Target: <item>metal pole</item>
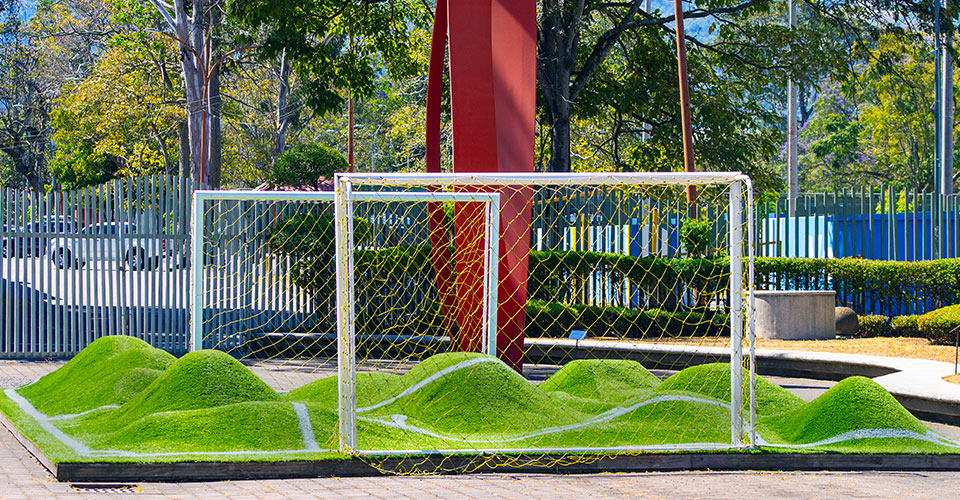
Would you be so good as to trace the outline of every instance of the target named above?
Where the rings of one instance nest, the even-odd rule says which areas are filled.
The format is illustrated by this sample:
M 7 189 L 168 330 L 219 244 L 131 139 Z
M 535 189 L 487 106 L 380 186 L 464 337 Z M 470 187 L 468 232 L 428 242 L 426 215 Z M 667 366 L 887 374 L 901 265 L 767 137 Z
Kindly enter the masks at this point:
M 755 254 L 755 215 L 754 194 L 751 180 L 746 177 L 744 184 L 747 194 L 747 208 L 746 206 L 748 236 L 747 241 L 748 249 L 747 253 L 748 261 L 748 281 L 747 286 L 748 296 L 747 317 L 748 321 L 749 363 L 749 388 L 750 392 L 749 435 L 749 443 L 751 447 L 756 447 L 757 440 L 756 425 L 756 396 L 755 327 L 755 270 L 754 266 Z
M 203 256 L 204 229 L 203 198 L 200 193 L 194 191 L 192 210 L 193 233 L 191 242 L 192 246 L 191 289 L 192 302 L 191 307 L 191 335 L 188 350 L 192 352 L 202 349 L 203 304 L 202 300 L 203 290 L 203 271 L 204 267 Z
M 788 217 L 795 217 L 797 200 L 799 192 L 797 133 L 798 89 L 793 81 L 789 80 L 787 85 L 788 101 L 788 143 L 786 180 L 788 191 Z M 796 5 L 794 0 L 788 0 L 788 21 L 792 31 L 797 25 Z
M 487 246 L 486 259 L 486 271 L 487 279 L 485 285 L 485 308 L 487 325 L 487 332 L 485 336 L 487 341 L 486 349 L 488 355 L 497 356 L 497 328 L 498 306 L 499 266 L 500 218 L 500 195 L 495 192 L 493 199 L 487 203 L 486 218 L 486 224 L 487 228 L 485 241 Z
M 357 449 L 355 364 L 355 318 L 353 260 L 354 247 L 353 226 L 352 186 L 349 179 L 340 178 L 335 187 L 335 246 L 337 322 L 338 370 L 338 403 L 339 431 L 338 448 L 341 453 L 351 453 Z
M 674 0 L 676 23 L 676 35 L 679 83 L 681 103 L 681 114 L 683 134 L 684 156 L 685 172 L 696 172 L 693 145 L 691 112 L 685 44 L 685 36 L 682 5 L 682 0 Z M 686 193 L 691 217 L 696 215 L 694 204 L 697 198 L 696 186 L 687 186 Z
M 730 328 L 731 350 L 730 362 L 731 390 L 730 412 L 731 422 L 731 444 L 736 446 L 741 444 L 743 431 L 742 407 L 743 399 L 742 391 L 743 375 L 743 365 L 742 338 L 743 331 L 742 304 L 743 293 L 742 286 L 743 271 L 742 266 L 742 227 L 741 182 L 736 182 L 730 185 L 729 200 L 730 276 L 729 280 L 730 308 Z
M 953 126 L 954 111 L 953 70 L 952 58 L 950 51 L 952 44 L 952 30 L 948 30 L 944 35 L 945 39 L 940 48 L 942 70 L 941 81 L 941 137 L 940 172 L 940 185 L 942 194 L 947 195 L 953 194 L 953 151 L 954 147 Z M 944 9 L 948 7 L 948 0 L 944 0 Z

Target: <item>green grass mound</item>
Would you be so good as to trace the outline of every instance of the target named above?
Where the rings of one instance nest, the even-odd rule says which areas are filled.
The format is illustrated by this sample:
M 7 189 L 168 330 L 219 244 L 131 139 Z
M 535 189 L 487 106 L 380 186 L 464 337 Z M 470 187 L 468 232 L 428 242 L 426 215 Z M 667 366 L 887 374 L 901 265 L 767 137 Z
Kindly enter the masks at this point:
M 356 374 L 357 407 L 362 407 L 375 404 L 402 391 L 403 387 L 402 377 L 394 374 L 373 372 L 361 372 Z M 311 403 L 321 407 L 336 410 L 338 406 L 338 376 L 331 376 L 308 383 L 281 396 L 285 401 Z
M 539 386 L 541 390 L 549 392 L 561 392 L 576 396 L 607 401 L 619 401 L 637 393 L 638 390 L 651 389 L 660 384 L 660 380 L 639 363 L 631 360 L 576 360 L 568 363 Z
M 460 363 L 485 356 L 477 353 L 454 352 L 438 354 L 423 360 L 402 376 L 387 373 L 369 372 L 358 372 L 356 378 L 357 406 L 361 408 L 373 405 L 390 398 L 444 369 Z M 304 385 L 283 395 L 284 400 L 298 402 L 308 402 L 323 407 L 336 408 L 338 404 L 337 376 L 330 376 Z
M 105 405 L 122 405 L 143 390 L 161 375 L 163 371 L 175 361 L 174 357 L 166 352 L 152 347 L 142 340 L 127 336 L 108 336 L 96 340 L 62 367 L 38 380 L 34 384 L 18 389 L 18 393 L 25 397 L 40 411 L 49 415 L 69 414 L 82 412 Z
M 557 402 L 542 390 L 502 363 L 498 362 L 480 362 L 451 371 L 384 406 L 360 413 L 360 417 L 384 418 L 393 415 L 409 416 L 410 423 L 444 433 L 498 435 L 520 432 L 552 425 L 560 425 L 581 421 L 588 417 Z M 412 388 L 442 370 L 462 362 L 481 357 L 493 359 L 487 356 L 477 354 L 451 353 L 437 355 L 425 360 L 402 377 L 403 388 Z
M 305 446 L 295 411 L 290 403 L 264 402 L 245 402 L 211 408 L 155 413 L 111 433 L 90 437 L 90 441 L 99 449 L 114 449 L 142 453 L 242 451 L 282 451 L 303 449 Z M 327 412 L 328 421 L 324 432 L 318 432 L 317 438 L 329 442 L 336 422 L 332 413 Z
M 924 434 L 927 430 L 924 424 L 902 407 L 897 400 L 877 383 L 865 377 L 856 376 L 846 378 L 811 402 L 785 413 L 767 418 L 762 421 L 763 426 L 771 430 L 781 439 L 788 443 L 801 444 L 819 441 L 847 432 L 860 429 L 902 429 Z
M 730 365 L 726 363 L 713 363 L 689 367 L 675 374 L 664 381 L 657 387 L 657 391 L 680 391 L 694 393 L 723 401 L 729 403 L 731 397 L 730 380 Z M 758 376 L 756 380 L 756 393 L 757 415 L 762 416 L 774 415 L 798 408 L 805 404 L 803 400 L 785 389 Z M 746 386 L 749 375 L 744 369 L 744 382 Z M 744 399 L 744 405 L 749 404 L 748 396 L 745 392 Z
M 247 368 L 226 353 L 213 350 L 204 350 L 187 354 L 176 361 L 145 389 L 119 409 L 101 412 L 87 417 L 80 417 L 79 421 L 88 423 L 92 432 L 98 434 L 105 433 L 107 429 L 115 429 L 119 426 L 125 426 L 151 414 L 167 411 L 178 411 L 217 407 L 237 403 L 256 401 L 280 401 L 279 395 Z

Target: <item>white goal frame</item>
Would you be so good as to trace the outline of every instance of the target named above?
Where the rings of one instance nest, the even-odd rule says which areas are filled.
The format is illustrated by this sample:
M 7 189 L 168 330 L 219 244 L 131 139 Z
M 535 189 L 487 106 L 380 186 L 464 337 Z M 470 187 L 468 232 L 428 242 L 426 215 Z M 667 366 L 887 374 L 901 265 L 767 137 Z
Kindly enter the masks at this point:
M 356 394 L 356 337 L 354 256 L 353 207 L 356 201 L 419 202 L 475 202 L 484 203 L 484 269 L 482 315 L 484 320 L 481 344 L 487 354 L 495 356 L 497 345 L 497 327 L 499 240 L 500 229 L 499 224 L 500 194 L 493 192 L 387 192 L 373 191 L 355 192 L 350 178 L 338 175 L 335 182 L 334 208 L 336 278 L 336 312 L 338 363 L 338 448 L 343 453 L 357 453 Z
M 499 195 L 492 191 L 500 187 L 570 186 L 696 186 L 727 185 L 729 200 L 730 300 L 731 448 L 756 447 L 755 343 L 754 198 L 751 178 L 739 172 L 575 173 L 353 173 L 335 175 L 338 349 L 342 349 L 339 356 L 340 406 L 339 450 L 345 453 L 382 455 L 391 451 L 360 451 L 357 447 L 354 326 L 353 291 L 352 253 L 344 250 L 352 248 L 352 202 L 371 191 L 353 191 L 359 188 L 369 188 L 375 192 L 383 188 L 416 187 L 442 189 L 456 186 L 458 191 L 445 193 L 411 192 L 406 194 L 423 196 L 422 201 L 440 201 L 440 194 L 450 196 L 442 201 L 480 201 L 475 193 L 460 193 L 464 188 L 474 188 L 485 193 L 493 203 L 488 203 L 486 240 L 488 247 L 484 267 L 495 272 L 498 267 L 497 244 L 490 245 L 490 234 L 499 235 L 499 212 L 491 213 L 491 206 L 500 207 Z M 496 336 L 496 274 L 491 281 L 489 274 L 484 283 L 485 297 L 493 299 L 491 304 L 484 303 L 490 340 Z M 749 405 L 748 422 L 744 422 L 742 394 L 743 388 L 743 336 L 745 329 L 748 336 L 748 373 Z M 523 450 L 546 452 L 586 451 L 607 452 L 626 451 L 622 448 L 607 450 L 599 448 L 587 450 Z M 746 212 L 747 240 L 746 256 L 743 250 L 743 225 L 732 223 L 744 218 Z M 744 257 L 747 261 L 747 287 L 743 284 Z M 491 354 L 496 355 L 495 341 L 489 347 Z M 461 453 L 465 450 L 450 450 Z

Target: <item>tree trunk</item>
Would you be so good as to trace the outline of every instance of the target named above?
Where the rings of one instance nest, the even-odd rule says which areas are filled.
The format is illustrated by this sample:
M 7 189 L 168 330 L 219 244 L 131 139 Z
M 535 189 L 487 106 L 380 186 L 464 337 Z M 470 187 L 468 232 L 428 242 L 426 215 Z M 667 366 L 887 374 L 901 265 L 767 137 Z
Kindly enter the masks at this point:
M 178 122 L 177 133 L 179 149 L 179 177 L 188 177 L 191 175 L 190 150 L 189 134 L 187 122 L 185 121 Z
M 547 166 L 549 172 L 571 172 L 570 133 L 570 114 L 569 105 L 565 102 L 556 103 L 558 108 L 551 120 L 551 155 Z
M 208 94 L 208 100 L 209 112 L 208 116 L 209 144 L 207 156 L 207 183 L 213 189 L 219 189 L 221 182 L 222 146 L 221 123 L 221 106 L 222 102 L 220 92 L 219 67 L 212 67 L 217 61 L 220 52 L 222 16 L 223 7 L 222 0 L 207 0 L 209 20 L 206 30 L 207 42 L 206 66 L 210 74 Z
M 185 155 L 181 143 L 181 158 L 190 158 L 190 175 L 196 183 L 218 188 L 220 180 L 221 160 L 220 96 L 219 91 L 218 68 L 211 68 L 215 61 L 219 46 L 218 40 L 221 23 L 222 0 L 196 0 L 192 2 L 192 16 L 187 16 L 187 5 L 185 0 L 174 0 L 172 16 L 164 3 L 151 0 L 173 30 L 173 35 L 180 43 L 180 56 L 186 102 L 187 119 L 186 124 L 189 141 L 189 155 Z M 183 169 L 181 161 L 181 174 Z
M 276 131 L 276 141 L 274 147 L 273 159 L 275 162 L 277 158 L 285 149 L 288 129 L 290 121 L 289 110 L 289 99 L 290 87 L 289 82 L 291 70 L 291 66 L 285 52 L 281 56 L 280 66 L 277 76 L 279 82 L 276 119 L 275 125 Z

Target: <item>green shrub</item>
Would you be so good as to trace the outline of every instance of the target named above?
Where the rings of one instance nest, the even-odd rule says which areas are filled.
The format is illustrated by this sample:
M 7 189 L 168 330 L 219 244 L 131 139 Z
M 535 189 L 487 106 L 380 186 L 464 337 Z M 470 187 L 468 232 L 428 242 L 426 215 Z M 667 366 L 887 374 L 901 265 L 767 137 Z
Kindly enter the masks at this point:
M 267 238 L 267 244 L 271 249 L 291 256 L 297 259 L 290 269 L 290 277 L 298 286 L 309 289 L 319 298 L 329 298 L 335 295 L 335 250 L 334 246 L 335 236 L 334 220 L 332 216 L 323 214 L 301 213 L 280 220 L 271 230 Z M 354 218 L 354 243 L 360 245 L 370 237 L 370 222 L 364 219 Z
M 890 327 L 892 331 L 892 335 L 898 337 L 924 337 L 918 326 L 918 321 L 921 315 L 910 315 L 906 316 L 897 316 L 890 319 Z
M 688 254 L 692 256 L 702 256 L 707 255 L 712 239 L 712 226 L 709 220 L 703 219 L 685 219 L 679 229 L 680 238 Z
M 560 303 L 529 300 L 526 306 L 527 320 L 525 334 L 531 337 L 567 337 L 572 329 L 584 329 L 592 336 L 609 336 L 627 338 L 642 338 L 668 336 L 718 336 L 728 333 L 728 315 L 716 312 L 647 310 L 631 309 L 612 306 L 573 305 Z
M 960 326 L 960 304 L 958 304 L 937 309 L 920 316 L 917 322 L 920 331 L 931 343 L 936 344 L 948 345 L 954 343 L 956 333 L 952 331 Z
M 886 337 L 890 336 L 891 330 L 888 317 L 881 315 L 866 315 L 858 317 L 859 327 L 858 336 L 863 338 L 878 337 Z
M 272 168 L 272 180 L 279 184 L 297 187 L 309 185 L 315 188 L 319 187 L 321 177 L 332 181 L 334 173 L 347 171 L 348 165 L 347 160 L 336 150 L 317 144 L 304 144 L 290 148 L 279 155 Z

